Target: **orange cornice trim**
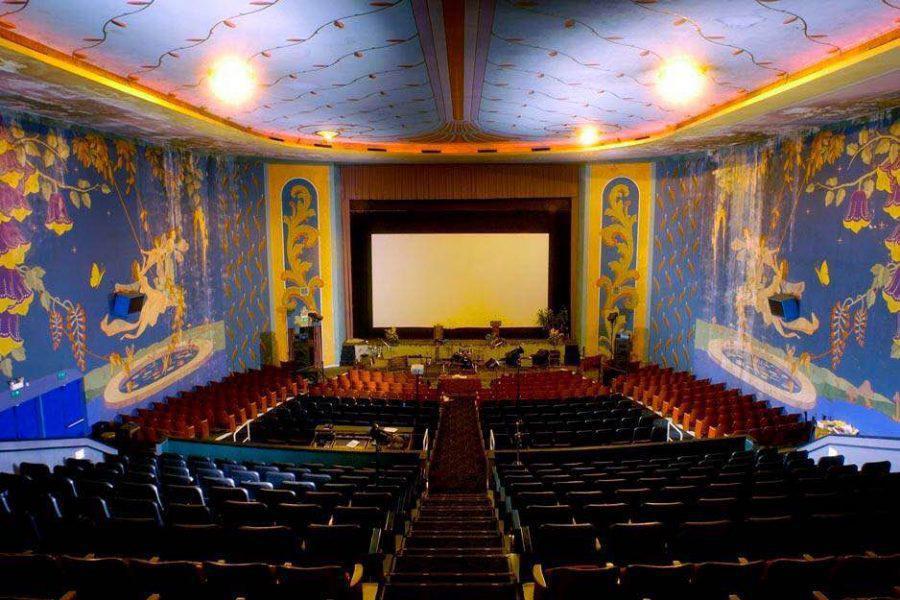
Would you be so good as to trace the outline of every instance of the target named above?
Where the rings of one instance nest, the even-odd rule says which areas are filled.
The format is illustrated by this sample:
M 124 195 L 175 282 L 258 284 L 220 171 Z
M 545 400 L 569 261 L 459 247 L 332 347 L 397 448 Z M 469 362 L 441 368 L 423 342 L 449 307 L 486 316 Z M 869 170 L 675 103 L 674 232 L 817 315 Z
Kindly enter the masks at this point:
M 513 141 L 488 143 L 435 143 L 425 144 L 405 142 L 351 142 L 333 141 L 330 148 L 322 148 L 318 139 L 281 139 L 277 133 L 268 134 L 215 115 L 207 111 L 70 56 L 0 26 L 0 47 L 166 109 L 223 129 L 230 133 L 239 132 L 263 142 L 319 154 L 323 160 L 328 160 L 332 151 L 353 152 L 387 152 L 395 156 L 405 154 L 421 155 L 421 150 L 440 149 L 442 155 L 474 155 L 488 147 L 497 154 L 529 154 L 535 149 L 555 155 L 599 152 L 649 144 L 729 116 L 737 112 L 846 68 L 900 48 L 900 27 L 887 33 L 788 76 L 779 81 L 749 93 L 683 122 L 663 128 L 656 132 L 636 138 L 609 140 L 592 147 L 584 147 L 573 144 L 568 140 L 548 141 Z

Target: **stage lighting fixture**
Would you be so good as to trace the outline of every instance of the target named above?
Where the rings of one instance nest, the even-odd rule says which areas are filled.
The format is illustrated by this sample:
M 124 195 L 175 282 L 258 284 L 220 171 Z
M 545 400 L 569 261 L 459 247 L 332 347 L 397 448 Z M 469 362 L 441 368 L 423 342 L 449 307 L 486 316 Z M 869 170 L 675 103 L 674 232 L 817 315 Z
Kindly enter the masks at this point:
M 227 56 L 217 61 L 210 71 L 209 83 L 212 93 L 223 103 L 236 106 L 244 103 L 250 99 L 256 88 L 256 79 L 253 69 L 250 64 L 243 60 L 233 56 Z
M 600 134 L 598 129 L 593 126 L 585 126 L 577 131 L 577 135 L 578 143 L 583 146 L 592 146 L 597 144 L 600 140 Z
M 697 98 L 704 90 L 706 83 L 705 69 L 688 56 L 679 56 L 667 60 L 662 66 L 657 74 L 657 92 L 667 101 L 674 104 L 685 104 Z

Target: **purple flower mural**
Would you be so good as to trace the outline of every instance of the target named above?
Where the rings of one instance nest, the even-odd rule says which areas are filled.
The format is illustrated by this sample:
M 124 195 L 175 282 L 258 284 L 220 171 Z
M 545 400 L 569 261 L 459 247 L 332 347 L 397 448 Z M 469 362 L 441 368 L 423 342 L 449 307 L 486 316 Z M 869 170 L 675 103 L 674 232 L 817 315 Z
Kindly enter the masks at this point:
M 52 231 L 58 235 L 61 235 L 73 228 L 73 222 L 67 213 L 66 202 L 62 194 L 57 192 L 51 195 L 49 201 L 45 224 L 46 228 Z
M 22 348 L 24 341 L 21 335 L 20 328 L 20 316 L 3 311 L 0 315 L 0 354 L 5 355 Z
M 884 289 L 882 295 L 890 312 L 895 313 L 900 312 L 900 267 L 896 267 L 893 271 L 890 281 Z
M 869 205 L 869 198 L 865 191 L 859 189 L 854 191 L 849 200 L 847 210 L 843 220 L 843 225 L 854 233 L 857 233 L 864 228 L 869 226 L 874 215 Z
M 17 224 L 10 222 L 0 222 L 0 267 L 13 268 L 23 263 L 25 255 L 32 245 L 26 240 Z
M 883 242 L 890 252 L 891 259 L 896 262 L 900 262 L 900 223 L 897 223 L 894 228 L 890 236 Z
M 31 289 L 25 284 L 24 277 L 17 269 L 0 268 L 0 312 L 7 312 L 17 315 L 26 315 L 34 295 Z

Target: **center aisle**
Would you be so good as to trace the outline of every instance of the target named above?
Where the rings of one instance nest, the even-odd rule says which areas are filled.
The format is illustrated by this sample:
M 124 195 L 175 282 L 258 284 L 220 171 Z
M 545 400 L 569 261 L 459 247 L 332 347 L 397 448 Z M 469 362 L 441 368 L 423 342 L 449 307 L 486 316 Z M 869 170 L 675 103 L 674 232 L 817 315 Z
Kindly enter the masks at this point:
M 385 586 L 382 600 L 519 600 L 520 587 L 513 569 L 508 537 L 504 535 L 491 495 L 487 491 L 487 461 L 483 446 L 474 397 L 457 397 L 446 403 L 441 413 L 430 470 L 429 492 L 421 500 L 401 541 Z
M 473 396 L 458 396 L 446 402 L 441 413 L 429 475 L 429 487 L 433 493 L 484 493 L 487 486 L 487 465 L 476 403 Z

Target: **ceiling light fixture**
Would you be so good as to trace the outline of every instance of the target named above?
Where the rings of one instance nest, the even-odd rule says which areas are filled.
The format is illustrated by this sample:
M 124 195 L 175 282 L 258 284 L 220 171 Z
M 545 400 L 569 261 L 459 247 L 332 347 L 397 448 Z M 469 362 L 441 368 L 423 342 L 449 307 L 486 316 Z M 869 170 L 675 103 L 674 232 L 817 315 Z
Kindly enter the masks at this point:
M 676 104 L 685 104 L 701 95 L 706 85 L 705 69 L 688 56 L 679 56 L 667 60 L 660 69 L 657 75 L 657 92 L 667 101 Z
M 592 146 L 597 144 L 600 140 L 600 134 L 598 129 L 593 126 L 585 126 L 577 131 L 577 135 L 578 143 L 583 146 Z
M 330 142 L 338 136 L 338 132 L 331 130 L 319 130 L 321 131 L 316 131 L 316 135 L 318 135 L 328 142 Z
M 217 61 L 210 71 L 209 83 L 212 93 L 221 101 L 227 104 L 236 106 L 244 103 L 252 97 L 256 87 L 256 78 L 252 67 L 245 61 L 233 56 L 228 56 Z

